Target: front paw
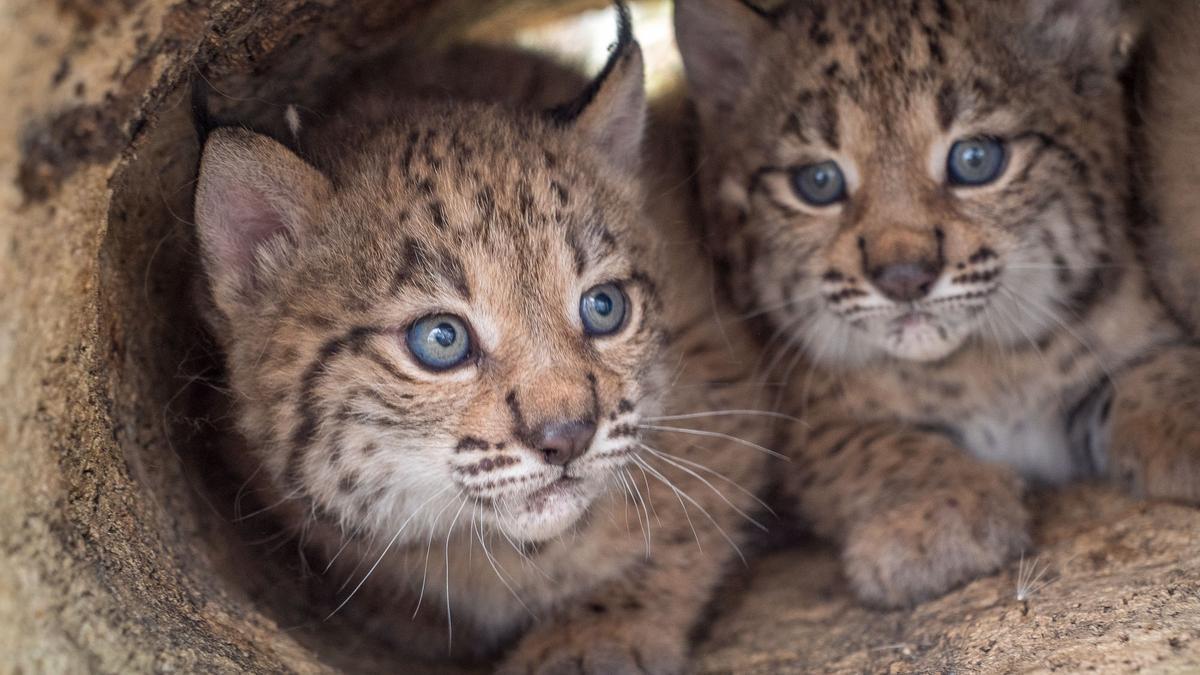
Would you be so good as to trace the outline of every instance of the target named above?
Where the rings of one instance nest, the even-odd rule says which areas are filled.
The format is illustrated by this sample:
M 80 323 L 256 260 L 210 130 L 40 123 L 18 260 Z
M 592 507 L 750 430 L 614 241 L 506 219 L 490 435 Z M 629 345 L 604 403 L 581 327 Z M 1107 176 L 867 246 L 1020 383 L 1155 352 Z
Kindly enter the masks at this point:
M 1121 375 L 1115 385 L 1111 406 L 1103 409 L 1103 416 L 1112 415 L 1106 472 L 1137 495 L 1200 504 L 1200 415 L 1200 349 L 1188 345 L 1163 349 Z
M 892 504 L 851 527 L 842 552 L 846 574 L 854 591 L 867 604 L 887 608 L 902 607 L 941 595 L 957 585 L 992 572 L 1017 555 L 1028 545 L 1028 515 L 1021 501 L 1019 484 L 1009 474 L 980 465 L 979 479 L 930 490 Z
M 1178 501 L 1191 504 L 1200 504 L 1200 428 L 1186 429 L 1197 424 L 1191 419 L 1168 421 L 1155 425 L 1148 424 L 1126 425 L 1114 434 L 1109 450 L 1108 473 L 1133 494 L 1145 497 Z
M 686 644 L 682 638 L 676 640 L 667 636 L 661 626 L 642 626 L 617 624 L 581 626 L 551 622 L 536 628 L 519 642 L 515 650 L 506 657 L 497 671 L 498 675 L 676 675 L 683 672 L 686 664 Z

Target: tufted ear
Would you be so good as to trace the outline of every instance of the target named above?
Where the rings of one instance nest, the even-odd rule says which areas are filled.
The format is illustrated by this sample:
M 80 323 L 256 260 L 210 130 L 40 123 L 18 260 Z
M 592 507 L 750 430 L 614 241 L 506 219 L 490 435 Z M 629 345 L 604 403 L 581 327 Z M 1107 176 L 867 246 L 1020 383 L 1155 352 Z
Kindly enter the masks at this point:
M 618 27 L 618 39 L 604 68 L 579 97 L 549 112 L 553 119 L 580 132 L 605 153 L 616 166 L 633 172 L 638 168 L 646 119 L 643 62 L 640 46 L 633 39 L 629 12 L 623 3 L 617 1 Z
M 1030 48 L 1035 56 L 1048 59 L 1074 71 L 1078 77 L 1087 78 L 1102 74 L 1107 75 L 1124 69 L 1140 30 L 1140 20 L 1134 7 L 1119 0 L 1025 0 L 1031 40 Z
M 227 316 L 241 308 L 247 295 L 264 276 L 285 262 L 298 237 L 309 225 L 317 207 L 332 195 L 332 186 L 328 179 L 308 163 L 272 139 L 240 128 L 223 127 L 209 133 L 203 149 L 195 198 L 195 215 L 203 263 L 217 309 Z
M 674 8 L 675 32 L 685 69 L 690 96 L 694 100 L 703 119 L 710 122 L 723 116 L 733 107 L 751 77 L 757 45 L 775 26 L 769 15 L 742 0 L 676 0 Z

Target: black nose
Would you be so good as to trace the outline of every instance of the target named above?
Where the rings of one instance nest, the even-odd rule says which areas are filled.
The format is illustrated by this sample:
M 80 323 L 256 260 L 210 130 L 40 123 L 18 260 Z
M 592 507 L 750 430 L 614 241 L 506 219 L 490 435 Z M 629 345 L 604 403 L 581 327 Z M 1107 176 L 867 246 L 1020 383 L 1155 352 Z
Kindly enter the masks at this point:
M 923 261 L 914 263 L 909 262 L 892 264 L 876 268 L 871 271 L 872 282 L 887 298 L 898 302 L 911 302 L 926 297 L 940 275 L 940 266 L 930 262 Z
M 545 424 L 536 435 L 537 448 L 542 454 L 545 461 L 550 465 L 563 466 L 585 453 L 590 445 L 595 433 L 595 424 L 589 421 L 571 421 Z

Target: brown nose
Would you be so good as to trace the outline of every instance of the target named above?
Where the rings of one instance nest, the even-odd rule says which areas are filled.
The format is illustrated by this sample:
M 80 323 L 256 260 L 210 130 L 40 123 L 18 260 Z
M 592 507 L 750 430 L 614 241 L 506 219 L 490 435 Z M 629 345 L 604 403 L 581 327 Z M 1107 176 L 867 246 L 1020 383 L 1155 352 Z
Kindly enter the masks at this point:
M 595 424 L 589 421 L 580 421 L 550 423 L 543 426 L 537 433 L 536 437 L 538 449 L 547 463 L 556 466 L 564 466 L 586 452 L 590 445 L 595 433 Z
M 911 302 L 926 297 L 940 275 L 940 266 L 928 261 L 912 263 L 908 262 L 891 264 L 873 269 L 870 274 L 873 284 L 889 299 L 899 302 Z

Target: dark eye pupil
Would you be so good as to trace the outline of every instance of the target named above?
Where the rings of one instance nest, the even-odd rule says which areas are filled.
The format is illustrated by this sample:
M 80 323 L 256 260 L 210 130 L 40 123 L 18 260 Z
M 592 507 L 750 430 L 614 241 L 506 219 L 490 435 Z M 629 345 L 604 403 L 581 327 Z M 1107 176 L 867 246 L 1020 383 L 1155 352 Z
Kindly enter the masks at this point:
M 824 188 L 829 184 L 832 179 L 829 171 L 825 169 L 818 169 L 812 173 L 811 180 L 815 187 L 820 188 Z
M 410 326 L 405 339 L 410 352 L 419 363 L 436 372 L 446 371 L 466 362 L 472 356 L 470 330 L 464 320 L 454 315 L 444 314 L 426 316 Z
M 593 307 L 597 313 L 603 316 L 607 316 L 612 312 L 614 304 L 610 296 L 605 293 L 599 293 L 593 297 Z
M 448 347 L 454 344 L 457 338 L 457 332 L 453 326 L 447 323 L 443 323 L 435 327 L 430 336 L 436 342 L 443 347 Z
M 588 336 L 602 336 L 614 333 L 622 326 L 627 310 L 627 300 L 620 287 L 611 282 L 591 288 L 580 296 L 579 315 Z

